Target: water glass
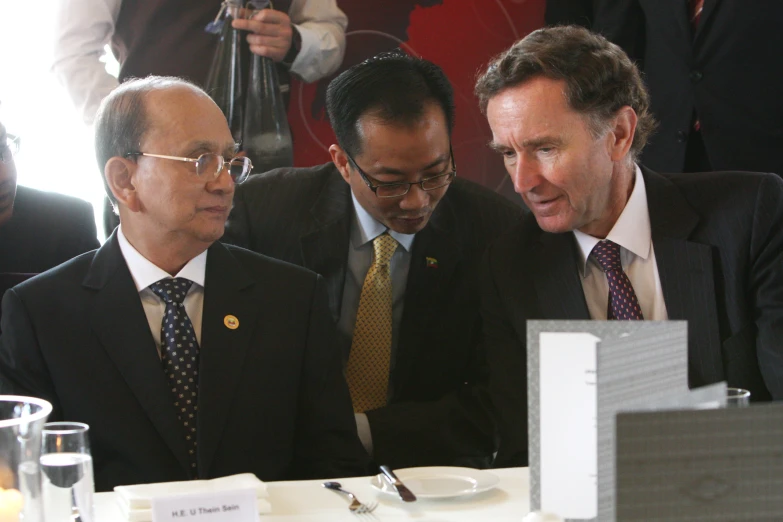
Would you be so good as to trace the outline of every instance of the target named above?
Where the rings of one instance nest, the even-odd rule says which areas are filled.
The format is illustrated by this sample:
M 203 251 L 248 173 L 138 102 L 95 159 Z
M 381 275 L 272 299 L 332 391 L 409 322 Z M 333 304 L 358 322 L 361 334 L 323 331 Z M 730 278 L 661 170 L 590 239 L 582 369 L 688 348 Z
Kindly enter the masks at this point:
M 44 425 L 40 462 L 43 478 L 43 491 L 45 518 L 46 522 L 94 522 L 93 506 L 94 486 L 92 460 L 90 453 L 87 424 L 72 422 L 54 422 Z
M 727 388 L 726 407 L 746 407 L 749 405 L 750 395 L 751 395 L 749 391 L 744 389 L 738 388 L 732 388 Z
M 42 431 L 48 416 L 52 410 L 51 404 L 44 400 L 38 398 L 2 395 L 0 399 L 0 522 L 43 522 L 43 506 L 39 465 Z

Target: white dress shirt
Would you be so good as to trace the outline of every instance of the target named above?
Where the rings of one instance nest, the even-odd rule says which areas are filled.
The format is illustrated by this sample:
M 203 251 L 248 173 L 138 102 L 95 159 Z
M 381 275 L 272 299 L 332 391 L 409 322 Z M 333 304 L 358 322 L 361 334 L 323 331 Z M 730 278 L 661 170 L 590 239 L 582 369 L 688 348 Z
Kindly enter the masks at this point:
M 84 122 L 91 125 L 101 101 L 118 85 L 118 80 L 106 71 L 105 64 L 100 60 L 104 53 L 105 46 L 111 41 L 123 0 L 58 0 L 54 28 L 54 53 L 52 69 L 61 84 L 65 86 L 78 111 L 82 114 Z M 338 8 L 336 0 L 292 0 L 288 14 L 301 35 L 301 49 L 289 70 L 307 82 L 313 82 L 335 71 L 342 62 L 345 50 L 345 31 L 348 21 L 346 15 Z M 220 2 L 215 0 L 215 14 L 219 10 Z
M 668 318 L 653 246 L 645 185 L 640 168 L 636 166 L 634 187 L 625 207 L 606 239 L 620 245 L 621 264 L 634 289 L 645 320 L 667 320 Z M 590 316 L 593 320 L 606 320 L 609 300 L 609 288 L 607 278 L 595 259 L 590 256 L 591 250 L 601 240 L 576 230 L 573 233 L 579 246 L 582 284 Z
M 161 354 L 161 327 L 165 309 L 165 302 L 148 287 L 158 281 L 172 276 L 148 260 L 131 245 L 124 234 L 120 225 L 117 235 L 120 248 L 139 294 L 148 323 L 159 354 Z M 194 283 L 189 290 L 184 302 L 184 306 L 193 326 L 197 340 L 200 346 L 203 309 L 205 273 L 206 268 L 207 252 L 206 250 L 189 261 L 175 277 L 188 279 Z
M 411 258 L 411 250 L 416 234 L 402 234 L 391 230 L 371 216 L 352 195 L 354 214 L 351 221 L 350 238 L 347 267 L 341 305 L 341 313 L 337 327 L 342 343 L 350 348 L 362 289 L 367 272 L 372 264 L 374 255 L 373 240 L 387 231 L 399 244 L 390 261 L 390 274 L 392 282 L 392 339 L 390 371 L 394 369 L 398 336 L 403 310 L 405 291 Z M 372 438 L 368 418 L 363 412 L 355 414 L 359 437 L 368 453 L 373 454 Z M 389 382 L 389 394 L 393 390 Z

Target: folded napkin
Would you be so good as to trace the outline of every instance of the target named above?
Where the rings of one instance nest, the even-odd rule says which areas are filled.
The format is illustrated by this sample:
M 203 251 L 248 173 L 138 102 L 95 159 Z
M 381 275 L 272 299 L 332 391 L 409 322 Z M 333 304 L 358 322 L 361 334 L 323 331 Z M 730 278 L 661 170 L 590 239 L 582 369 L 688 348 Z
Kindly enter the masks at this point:
M 121 509 L 126 519 L 130 522 L 150 522 L 152 518 L 152 500 L 161 497 L 183 495 L 194 495 L 246 489 L 255 490 L 258 500 L 258 508 L 259 514 L 271 512 L 271 504 L 266 500 L 268 496 L 266 485 L 254 475 L 250 473 L 246 473 L 214 479 L 133 485 L 129 486 L 118 486 L 114 488 Z

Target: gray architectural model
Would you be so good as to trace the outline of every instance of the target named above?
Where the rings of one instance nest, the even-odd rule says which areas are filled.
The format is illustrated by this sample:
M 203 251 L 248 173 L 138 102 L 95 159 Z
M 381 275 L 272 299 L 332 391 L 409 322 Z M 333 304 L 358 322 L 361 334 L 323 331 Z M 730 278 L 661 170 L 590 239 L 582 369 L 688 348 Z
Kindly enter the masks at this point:
M 541 395 L 540 338 L 542 333 L 563 332 L 588 333 L 598 338 L 596 346 L 596 427 L 585 426 L 584 432 L 591 428 L 597 430 L 596 444 L 597 466 L 597 517 L 565 519 L 571 521 L 599 520 L 603 522 L 614 521 L 615 493 L 614 463 L 615 447 L 615 416 L 619 411 L 627 410 L 640 403 L 653 403 L 676 395 L 687 396 L 687 324 L 682 321 L 657 322 L 645 321 L 527 321 L 528 369 L 528 419 L 531 510 L 559 511 L 552 506 L 542 505 L 541 462 Z M 564 426 L 568 421 L 569 413 L 561 410 Z
M 617 416 L 617 456 L 616 467 L 617 489 L 617 520 L 625 522 L 734 522 L 783 521 L 783 404 L 762 404 L 749 407 L 687 411 L 663 411 L 621 414 Z

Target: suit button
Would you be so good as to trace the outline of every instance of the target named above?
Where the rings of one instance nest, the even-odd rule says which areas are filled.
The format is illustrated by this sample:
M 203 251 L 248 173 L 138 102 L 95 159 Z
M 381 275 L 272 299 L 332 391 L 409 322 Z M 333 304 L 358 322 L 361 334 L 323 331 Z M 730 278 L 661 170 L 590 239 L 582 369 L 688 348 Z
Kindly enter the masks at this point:
M 696 83 L 702 80 L 703 76 L 703 73 L 697 70 L 693 70 L 689 75 L 692 82 L 692 83 Z
M 681 130 L 677 132 L 677 141 L 680 143 L 686 143 L 688 138 L 688 134 L 685 130 Z

